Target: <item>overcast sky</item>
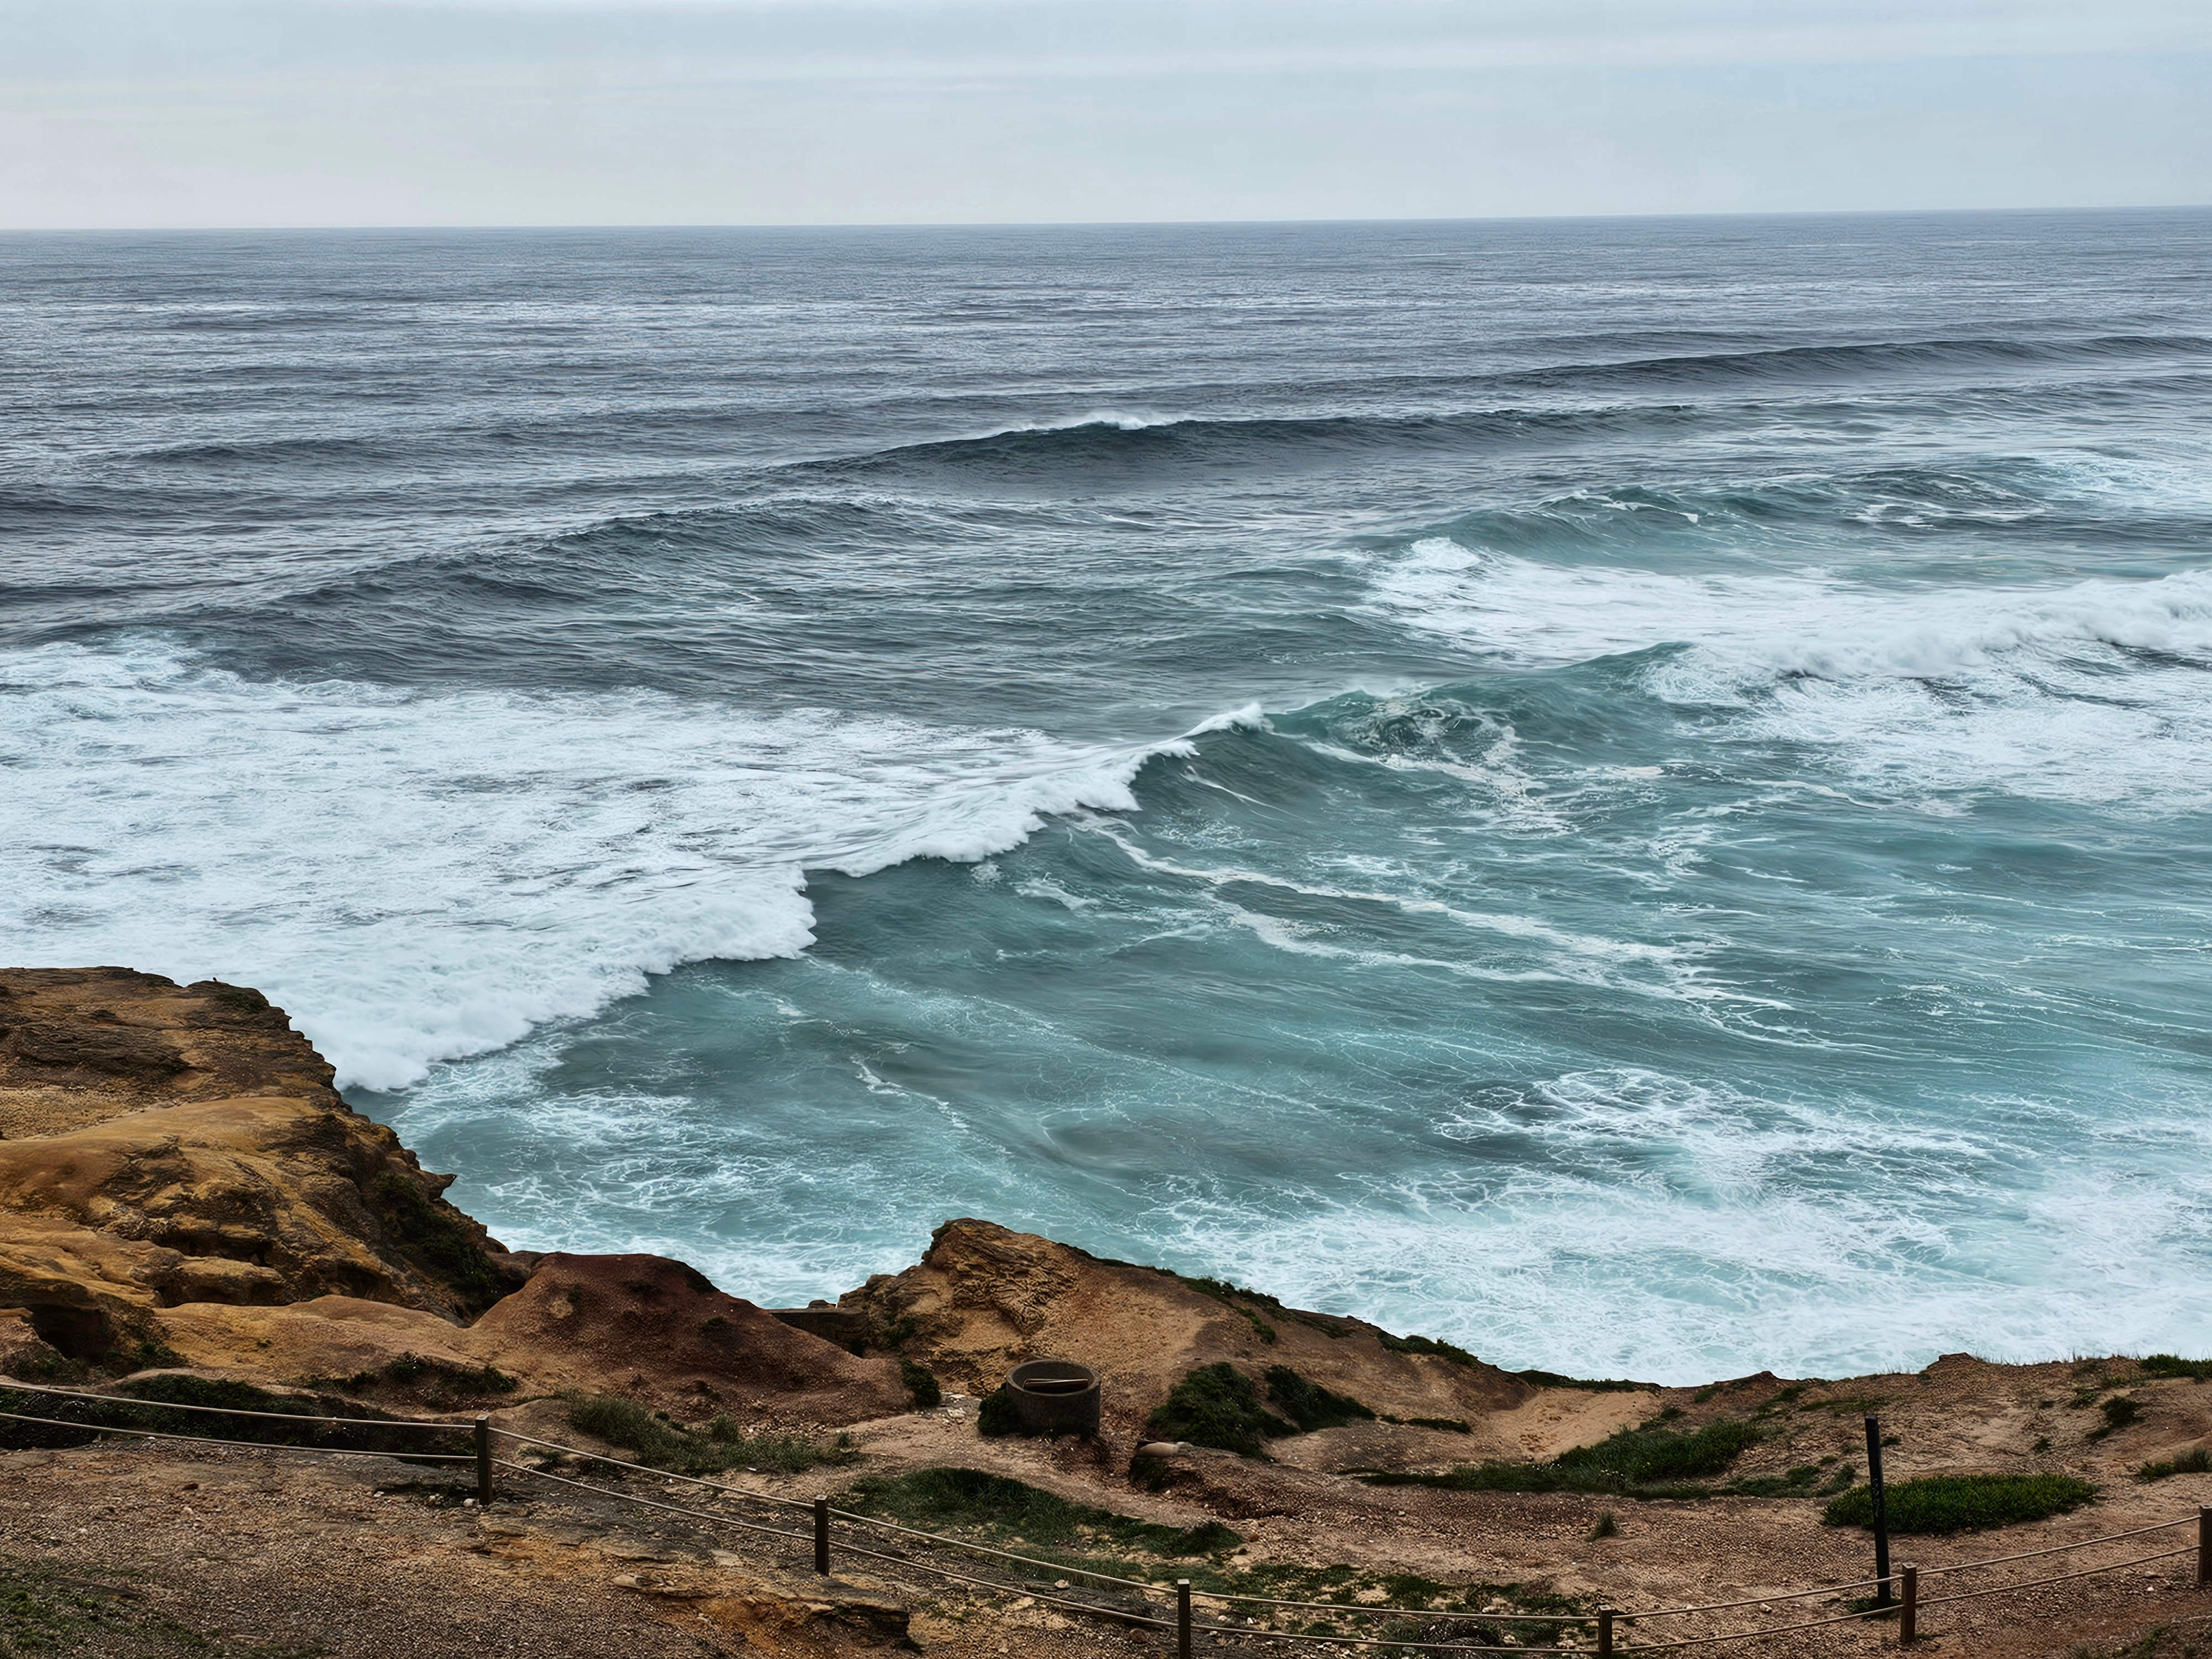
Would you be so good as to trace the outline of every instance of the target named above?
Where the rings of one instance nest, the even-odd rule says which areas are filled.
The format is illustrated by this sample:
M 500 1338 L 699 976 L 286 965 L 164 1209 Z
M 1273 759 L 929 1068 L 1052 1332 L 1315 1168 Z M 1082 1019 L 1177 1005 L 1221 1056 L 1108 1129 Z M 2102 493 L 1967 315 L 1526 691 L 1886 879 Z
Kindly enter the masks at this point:
M 1264 219 L 2193 204 L 2212 202 L 2212 0 L 0 0 L 0 224 L 10 227 L 758 223 Z

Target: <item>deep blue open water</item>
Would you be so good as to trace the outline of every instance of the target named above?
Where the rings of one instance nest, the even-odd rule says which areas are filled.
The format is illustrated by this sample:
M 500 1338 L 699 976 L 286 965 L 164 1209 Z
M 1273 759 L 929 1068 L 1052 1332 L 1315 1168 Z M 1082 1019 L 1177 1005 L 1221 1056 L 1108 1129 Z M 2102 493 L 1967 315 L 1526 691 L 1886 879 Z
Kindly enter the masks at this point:
M 2212 1344 L 2212 240 L 2208 212 L 1113 229 L 407 233 L 0 237 L 0 937 L 11 963 L 113 963 L 263 987 L 510 1244 L 668 1250 L 761 1301 L 805 1300 L 912 1261 L 936 1222 L 966 1212 L 1458 1340 L 1504 1364 L 1665 1379 Z

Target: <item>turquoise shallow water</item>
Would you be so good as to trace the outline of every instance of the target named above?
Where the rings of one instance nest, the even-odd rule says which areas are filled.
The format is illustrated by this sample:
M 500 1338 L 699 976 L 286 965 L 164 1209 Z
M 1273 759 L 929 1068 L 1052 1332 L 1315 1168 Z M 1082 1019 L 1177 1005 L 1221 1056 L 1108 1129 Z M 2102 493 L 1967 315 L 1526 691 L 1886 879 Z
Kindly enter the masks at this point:
M 0 738 L 11 959 L 114 962 L 264 987 L 510 1244 L 669 1250 L 763 1302 L 832 1293 L 914 1258 L 937 1221 L 969 1212 L 1459 1340 L 1504 1364 L 1665 1378 L 2207 1345 L 2208 826 L 2212 826 L 2212 325 L 2203 282 L 2212 215 L 2168 214 L 1041 231 L 538 233 L 1 239 Z

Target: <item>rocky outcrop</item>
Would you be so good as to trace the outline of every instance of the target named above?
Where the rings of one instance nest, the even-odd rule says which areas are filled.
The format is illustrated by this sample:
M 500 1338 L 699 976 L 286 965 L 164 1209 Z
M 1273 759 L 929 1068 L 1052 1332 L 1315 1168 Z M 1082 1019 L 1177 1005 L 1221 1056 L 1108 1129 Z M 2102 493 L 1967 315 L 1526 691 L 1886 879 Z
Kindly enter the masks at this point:
M 1129 1437 L 1182 1376 L 1200 1367 L 1225 1361 L 1256 1378 L 1278 1364 L 1390 1417 L 1465 1420 L 1511 1407 L 1533 1392 L 1522 1380 L 1441 1344 L 1412 1345 L 1362 1321 L 1289 1309 L 1273 1298 L 1211 1280 L 1185 1279 L 1164 1270 L 1097 1258 L 1073 1247 L 966 1218 L 945 1224 L 918 1265 L 896 1275 L 879 1275 L 842 1299 L 843 1306 L 866 1313 L 884 1342 L 933 1370 L 946 1385 L 979 1395 L 995 1389 L 1012 1365 L 1042 1357 L 1074 1360 L 1098 1370 L 1109 1432 Z
M 410 1359 L 458 1371 L 490 1366 L 514 1379 L 519 1395 L 572 1389 L 627 1392 L 659 1406 L 836 1425 L 899 1410 L 908 1398 L 893 1359 L 862 1359 L 720 1291 L 684 1264 L 649 1256 L 514 1255 L 442 1196 L 453 1177 L 427 1172 L 390 1129 L 348 1109 L 319 1055 L 258 992 L 212 981 L 182 987 L 157 975 L 111 969 L 0 970 L 0 1369 L 21 1376 L 94 1364 L 113 1373 L 174 1363 L 259 1382 L 291 1382 L 381 1375 Z
M 529 1269 L 441 1195 L 452 1178 L 428 1173 L 391 1130 L 349 1110 L 333 1090 L 330 1067 L 258 993 L 210 981 L 188 987 L 124 969 L 0 971 L 0 1304 L 26 1308 L 43 1339 L 68 1358 L 89 1360 L 153 1337 L 155 1310 L 191 1303 L 283 1304 L 332 1293 L 465 1319 L 520 1285 Z
M 1224 1361 L 1257 1379 L 1275 1365 L 1404 1422 L 1472 1419 L 1511 1408 L 1528 1385 L 1445 1345 L 1408 1343 L 1361 1322 L 1297 1310 L 1237 1287 L 1120 1262 L 978 1220 L 946 1223 L 919 1265 L 847 1295 L 842 1306 L 872 1335 L 872 1358 L 780 1321 L 663 1257 L 513 1255 L 442 1196 L 451 1178 L 425 1171 L 391 1130 L 348 1109 L 319 1055 L 258 992 L 210 981 L 191 985 L 112 968 L 0 971 L 0 1360 L 16 1372 L 94 1364 L 113 1373 L 181 1363 L 212 1374 L 283 1385 L 494 1370 L 514 1380 L 514 1400 L 575 1389 L 623 1393 L 695 1419 L 727 1410 L 761 1420 L 840 1426 L 904 1410 L 911 1398 L 895 1354 L 924 1364 L 950 1388 L 987 1395 L 1024 1359 L 1074 1358 L 1102 1372 L 1108 1437 L 1132 1443 L 1172 1387 L 1192 1370 Z
M 837 1427 L 905 1410 L 910 1399 L 893 1359 L 859 1357 L 785 1325 L 751 1303 L 720 1291 L 685 1264 L 646 1255 L 597 1256 L 554 1254 L 541 1258 L 530 1280 L 469 1327 L 459 1327 L 416 1310 L 335 1296 L 274 1308 L 206 1304 L 177 1307 L 158 1316 L 165 1342 L 195 1369 L 227 1375 L 336 1384 L 427 1364 L 452 1374 L 488 1366 L 514 1380 L 513 1401 L 569 1391 L 622 1394 L 694 1421 L 727 1411 L 753 1421 Z

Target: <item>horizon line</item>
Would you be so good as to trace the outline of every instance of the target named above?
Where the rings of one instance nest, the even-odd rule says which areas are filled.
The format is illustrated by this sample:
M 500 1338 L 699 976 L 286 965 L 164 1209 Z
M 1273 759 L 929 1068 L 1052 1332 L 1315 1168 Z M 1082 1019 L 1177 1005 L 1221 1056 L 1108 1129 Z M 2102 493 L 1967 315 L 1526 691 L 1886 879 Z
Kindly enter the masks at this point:
M 1279 218 L 1066 219 L 858 221 L 533 222 L 487 222 L 148 225 L 0 225 L 0 236 L 76 235 L 178 235 L 269 234 L 404 234 L 579 231 L 821 231 L 1212 228 L 1380 225 L 1540 224 L 1737 220 L 1891 218 L 2194 212 L 2212 210 L 2212 202 L 2041 206 L 1711 210 L 1668 212 L 1522 214 Z

